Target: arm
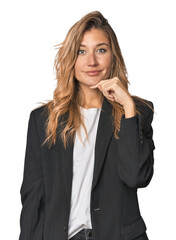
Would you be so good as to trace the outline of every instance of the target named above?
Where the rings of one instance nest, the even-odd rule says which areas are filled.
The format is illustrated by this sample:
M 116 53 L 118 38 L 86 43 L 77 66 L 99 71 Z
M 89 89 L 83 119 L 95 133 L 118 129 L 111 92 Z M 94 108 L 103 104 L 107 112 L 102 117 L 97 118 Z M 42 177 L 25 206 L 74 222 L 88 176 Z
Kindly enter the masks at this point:
M 149 183 L 153 175 L 153 170 L 154 172 L 153 166 L 154 162 L 153 151 L 155 147 L 152 137 L 153 135 L 153 130 L 151 125 L 153 118 L 153 111 L 148 108 L 144 115 L 144 125 L 142 129 L 142 116 L 136 113 L 134 117 L 127 118 L 123 115 L 121 120 L 120 135 L 118 150 L 118 169 L 119 175 L 122 181 L 126 183 L 130 187 L 135 188 L 139 188 L 146 187 Z M 150 103 L 153 108 L 153 104 L 151 101 Z
M 24 168 L 23 180 L 20 191 L 21 197 L 22 209 L 20 217 L 20 227 L 21 231 L 20 233 L 19 240 L 30 240 L 34 239 L 42 240 L 42 235 L 44 216 L 44 191 L 43 172 L 42 163 L 41 150 L 38 132 L 35 118 L 33 110 L 30 115 L 28 126 L 27 139 Z

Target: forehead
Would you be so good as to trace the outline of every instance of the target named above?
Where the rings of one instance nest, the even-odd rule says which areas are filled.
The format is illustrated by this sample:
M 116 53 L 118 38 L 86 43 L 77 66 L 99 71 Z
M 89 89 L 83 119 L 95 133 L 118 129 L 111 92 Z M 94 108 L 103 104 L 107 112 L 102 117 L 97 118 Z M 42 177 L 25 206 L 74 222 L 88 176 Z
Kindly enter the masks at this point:
M 99 29 L 92 29 L 90 30 L 85 32 L 82 39 L 81 44 L 84 45 L 90 45 L 95 44 L 95 45 L 101 42 L 103 42 L 109 44 L 109 42 L 108 38 L 106 34 L 103 30 Z

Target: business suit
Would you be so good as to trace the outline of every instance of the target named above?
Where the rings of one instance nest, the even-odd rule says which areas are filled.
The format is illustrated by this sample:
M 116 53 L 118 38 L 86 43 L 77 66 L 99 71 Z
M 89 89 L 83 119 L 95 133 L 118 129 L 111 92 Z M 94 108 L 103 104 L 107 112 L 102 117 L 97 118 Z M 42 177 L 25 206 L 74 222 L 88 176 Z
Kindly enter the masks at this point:
M 112 107 L 105 97 L 100 115 L 97 132 L 95 150 L 95 161 L 91 193 L 91 203 L 90 207 L 93 232 L 92 236 L 93 240 L 147 240 L 146 227 L 145 223 L 140 213 L 137 196 L 137 188 L 147 187 L 153 175 L 153 167 L 154 163 L 153 152 L 155 148 L 152 137 L 153 131 L 151 124 L 153 117 L 153 113 L 151 109 L 145 105 L 135 100 L 136 106 L 140 106 L 142 116 L 136 114 L 134 117 L 126 119 L 123 114 L 121 121 L 120 139 L 117 140 L 114 136 L 114 127 L 112 124 Z M 44 107 L 43 106 L 32 111 L 29 120 L 25 158 L 24 173 L 22 185 L 20 190 L 23 207 L 21 212 L 20 221 L 21 230 L 19 240 L 66 240 L 68 232 L 68 225 L 70 206 L 72 179 L 73 155 L 73 144 L 70 142 L 67 150 L 65 150 L 63 144 L 58 137 L 55 146 L 48 150 L 46 146 L 41 148 L 40 144 L 44 142 L 45 136 L 44 123 L 46 119 L 46 114 L 41 115 Z

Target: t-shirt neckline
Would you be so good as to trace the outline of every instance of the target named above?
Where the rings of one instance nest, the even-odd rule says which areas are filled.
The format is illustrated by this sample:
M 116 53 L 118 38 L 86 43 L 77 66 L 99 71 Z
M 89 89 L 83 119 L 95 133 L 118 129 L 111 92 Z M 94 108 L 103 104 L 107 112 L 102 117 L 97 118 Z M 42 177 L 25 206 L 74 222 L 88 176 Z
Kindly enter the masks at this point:
M 80 108 L 86 111 L 92 111 L 97 110 L 102 108 L 91 108 L 87 109 L 80 106 Z

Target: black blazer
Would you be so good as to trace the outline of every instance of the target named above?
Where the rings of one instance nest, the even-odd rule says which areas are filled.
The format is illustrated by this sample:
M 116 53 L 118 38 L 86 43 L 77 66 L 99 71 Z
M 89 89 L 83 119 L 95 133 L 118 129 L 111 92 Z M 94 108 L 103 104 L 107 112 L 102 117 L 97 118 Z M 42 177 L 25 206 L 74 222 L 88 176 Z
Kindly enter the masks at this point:
M 153 133 L 151 123 L 153 119 L 153 112 L 149 107 L 135 100 L 135 104 L 140 107 L 142 116 L 137 114 L 133 117 L 126 119 L 124 114 L 121 120 L 120 140 L 114 137 L 114 128 L 112 124 L 112 106 L 104 96 L 102 108 L 100 115 L 97 132 L 95 150 L 95 161 L 91 193 L 91 201 L 90 210 L 93 232 L 93 240 L 147 240 L 146 225 L 142 217 L 139 209 L 137 193 L 137 188 L 142 188 L 148 185 L 153 175 L 153 168 L 154 164 L 153 151 L 155 148 L 152 137 Z M 20 191 L 21 197 L 22 209 L 20 217 L 20 240 L 68 240 L 68 225 L 70 206 L 72 180 L 73 152 L 73 144 L 69 141 L 69 148 L 65 151 L 62 141 L 57 137 L 56 145 L 49 149 L 41 146 L 45 138 L 44 124 L 46 119 L 46 113 L 42 114 L 44 107 L 42 106 L 31 111 L 29 119 L 25 157 L 23 180 Z M 152 102 L 148 101 L 152 106 Z

